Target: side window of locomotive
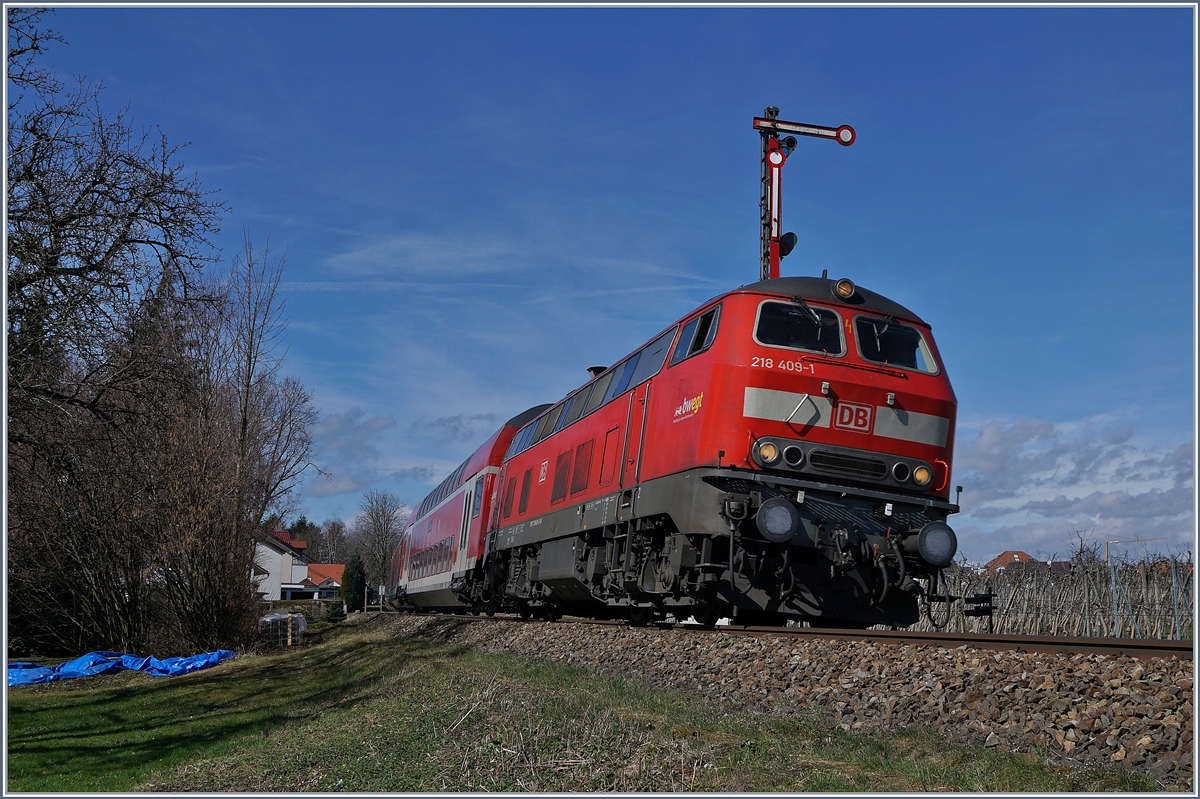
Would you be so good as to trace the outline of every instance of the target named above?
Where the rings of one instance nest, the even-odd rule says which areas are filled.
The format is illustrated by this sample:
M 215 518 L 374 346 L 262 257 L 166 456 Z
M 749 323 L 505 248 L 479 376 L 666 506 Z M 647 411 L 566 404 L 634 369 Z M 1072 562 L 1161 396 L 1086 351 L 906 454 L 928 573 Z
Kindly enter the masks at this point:
M 658 373 L 661 369 L 677 328 L 673 328 L 643 348 L 629 385 L 636 386 Z
M 519 454 L 528 448 L 537 429 L 538 420 L 533 420 L 523 430 L 520 435 L 518 446 L 514 454 Z
M 674 365 L 685 359 L 704 351 L 710 346 L 715 338 L 719 307 L 711 310 L 687 323 L 672 354 L 670 365 Z
M 639 351 L 617 367 L 612 370 L 617 376 L 612 383 L 604 399 L 605 404 L 623 394 L 629 387 L 641 353 Z
M 559 426 L 560 429 L 565 428 L 577 420 L 581 416 L 589 398 L 591 387 L 586 387 L 574 395 L 571 399 L 569 405 L 564 413 Z
M 802 350 L 840 356 L 844 354 L 845 347 L 841 332 L 841 320 L 837 313 L 827 309 L 808 306 L 816 315 L 819 323 L 799 305 L 792 303 L 766 301 L 761 304 L 755 330 L 755 340 L 759 343 L 768 346 Z
M 608 388 L 612 381 L 618 369 L 611 369 L 597 379 L 593 386 L 592 390 L 583 412 L 583 416 L 589 414 L 601 405 Z
M 928 345 L 919 330 L 908 325 L 884 318 L 860 316 L 854 320 L 860 354 L 867 361 L 884 365 L 911 369 L 929 374 L 936 374 L 938 369 Z
M 560 403 L 554 407 L 544 416 L 539 424 L 537 433 L 532 443 L 538 443 L 552 433 L 556 428 L 557 421 L 561 415 L 564 408 L 564 403 Z

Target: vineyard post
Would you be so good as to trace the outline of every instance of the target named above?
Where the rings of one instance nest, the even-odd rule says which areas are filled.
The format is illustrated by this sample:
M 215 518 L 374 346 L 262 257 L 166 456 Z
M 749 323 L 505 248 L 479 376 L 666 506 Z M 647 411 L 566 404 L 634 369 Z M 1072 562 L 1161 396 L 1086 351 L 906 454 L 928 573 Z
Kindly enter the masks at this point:
M 1180 640 L 1181 636 L 1179 617 L 1180 617 L 1178 604 L 1179 588 L 1179 584 L 1175 558 L 1173 556 L 1170 561 L 1171 565 L 1171 573 L 1172 583 L 1171 587 L 1173 618 L 1174 621 L 1173 634 L 1173 640 Z

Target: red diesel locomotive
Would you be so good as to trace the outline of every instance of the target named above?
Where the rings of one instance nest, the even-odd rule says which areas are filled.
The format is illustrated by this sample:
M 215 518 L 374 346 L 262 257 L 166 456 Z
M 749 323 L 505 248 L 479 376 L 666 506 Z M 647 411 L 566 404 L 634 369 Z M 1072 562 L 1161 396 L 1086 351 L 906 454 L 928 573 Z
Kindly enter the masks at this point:
M 668 614 L 709 624 L 726 615 L 748 624 L 803 620 L 822 626 L 911 625 L 957 551 L 957 540 L 945 518 L 959 509 L 948 499 L 956 401 L 928 325 L 904 306 L 843 279 L 779 276 L 779 263 L 796 241 L 779 226 L 780 169 L 797 143 L 794 137 L 778 140 L 780 130 L 854 144 L 854 130 L 780 122 L 772 107 L 754 121 L 763 138 L 761 281 L 713 298 L 608 369 L 592 368 L 592 380 L 553 405 L 541 405 L 511 419 L 421 502 L 409 519 L 391 561 L 390 600 L 397 607 L 546 616 L 626 617 L 639 624 Z
M 712 299 L 558 403 L 531 409 L 505 424 L 414 510 L 393 559 L 391 597 L 396 606 L 545 615 L 625 616 L 639 622 L 668 613 L 710 624 L 723 614 L 747 624 L 803 619 L 815 624 L 908 625 L 918 620 L 919 599 L 956 554 L 956 538 L 944 519 L 958 508 L 948 500 L 956 401 L 928 325 L 905 307 L 843 279 L 789 277 L 757 282 Z

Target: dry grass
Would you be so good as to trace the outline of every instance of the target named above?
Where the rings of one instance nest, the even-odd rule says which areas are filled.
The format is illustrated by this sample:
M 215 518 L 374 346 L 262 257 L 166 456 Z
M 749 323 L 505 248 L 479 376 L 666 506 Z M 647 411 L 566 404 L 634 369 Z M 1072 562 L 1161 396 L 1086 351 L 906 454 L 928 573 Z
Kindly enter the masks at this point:
M 170 681 L 125 685 L 121 691 L 100 692 L 92 703 L 71 703 L 76 714 L 70 746 L 81 746 L 81 730 L 95 729 L 96 750 L 86 772 L 62 757 L 50 771 L 10 751 L 10 790 L 259 791 L 669 791 L 673 792 L 990 790 L 997 791 L 1152 789 L 1154 784 L 1127 770 L 1099 773 L 1061 768 L 977 748 L 951 746 L 931 731 L 864 736 L 845 733 L 814 717 L 797 720 L 765 717 L 721 709 L 693 693 L 664 691 L 534 659 L 483 654 L 361 628 L 338 630 L 319 644 L 286 654 L 252 659 L 210 677 L 208 696 L 179 697 Z M 104 730 L 102 719 L 124 714 L 126 702 L 138 703 L 142 713 L 176 714 L 201 712 L 183 703 L 207 702 L 207 743 L 158 761 L 106 763 L 103 752 L 135 746 Z M 212 721 L 226 695 L 261 708 L 263 723 L 243 724 L 221 736 Z M 29 718 L 66 692 L 29 693 L 18 698 Z M 10 717 L 10 742 L 25 743 L 31 737 Z M 188 740 L 188 727 L 206 720 L 180 721 L 179 740 Z M 54 737 L 43 726 L 37 738 L 44 745 Z

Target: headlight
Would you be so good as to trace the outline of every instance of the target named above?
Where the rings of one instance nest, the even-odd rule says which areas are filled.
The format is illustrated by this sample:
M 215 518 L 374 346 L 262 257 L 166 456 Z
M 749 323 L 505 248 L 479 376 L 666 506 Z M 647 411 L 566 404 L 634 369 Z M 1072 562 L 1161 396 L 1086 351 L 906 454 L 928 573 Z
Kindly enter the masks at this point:
M 793 445 L 785 448 L 783 452 L 784 459 L 789 465 L 794 467 L 800 465 L 803 460 L 803 451 L 798 447 Z
M 903 462 L 896 462 L 893 466 L 891 471 L 894 479 L 898 482 L 903 482 L 907 480 L 910 475 L 911 471 L 908 465 Z
M 758 459 L 765 464 L 773 464 L 779 460 L 780 454 L 779 448 L 774 444 L 770 442 L 761 442 L 757 444 Z
M 785 499 L 777 496 L 764 501 L 758 510 L 755 521 L 760 534 L 769 541 L 776 543 L 783 543 L 791 539 L 799 528 L 800 518 L 798 510 L 792 503 Z
M 923 487 L 928 485 L 932 479 L 932 471 L 928 466 L 922 465 L 915 468 L 912 474 L 914 482 L 919 486 Z
M 945 567 L 952 562 L 957 550 L 957 543 L 956 536 L 951 527 L 944 522 L 938 521 L 928 522 L 920 531 L 917 540 L 918 552 L 921 558 L 932 565 L 938 567 Z
M 854 296 L 856 289 L 852 281 L 847 278 L 843 278 L 836 281 L 833 287 L 833 292 L 835 297 L 840 300 L 846 301 Z

